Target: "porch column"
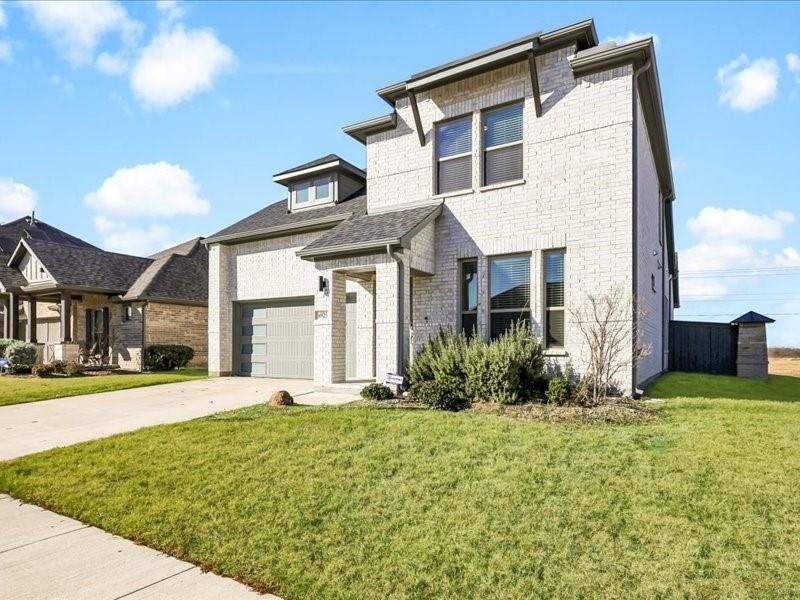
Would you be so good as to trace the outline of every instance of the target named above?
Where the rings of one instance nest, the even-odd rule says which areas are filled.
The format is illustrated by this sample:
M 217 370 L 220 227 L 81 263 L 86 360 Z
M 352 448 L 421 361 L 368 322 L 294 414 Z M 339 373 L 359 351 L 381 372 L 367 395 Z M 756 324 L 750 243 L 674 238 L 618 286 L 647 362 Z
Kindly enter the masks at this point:
M 329 270 L 317 272 L 326 281 L 325 290 L 315 292 L 314 351 L 314 384 L 319 385 L 327 385 L 344 382 L 346 378 L 346 278 L 344 273 Z
M 10 326 L 9 325 L 9 308 L 7 299 L 4 297 L 0 297 L 0 307 L 2 307 L 2 323 L 0 323 L 0 338 L 8 338 Z
M 389 262 L 376 265 L 375 313 L 376 329 L 376 380 L 384 381 L 388 373 L 403 374 L 405 365 L 409 361 L 410 327 L 410 269 L 404 262 L 392 260 Z
M 71 296 L 67 293 L 62 293 L 60 298 L 61 326 L 61 343 L 68 343 L 72 341 L 71 320 Z
M 19 299 L 17 294 L 11 293 L 9 296 L 8 321 L 9 324 L 8 329 L 8 335 L 10 339 L 19 339 L 20 332 L 19 329 Z
M 27 319 L 26 325 L 25 340 L 26 342 L 33 343 L 37 343 L 36 334 L 36 322 L 37 302 L 35 297 L 27 297 L 24 302 L 25 311 Z

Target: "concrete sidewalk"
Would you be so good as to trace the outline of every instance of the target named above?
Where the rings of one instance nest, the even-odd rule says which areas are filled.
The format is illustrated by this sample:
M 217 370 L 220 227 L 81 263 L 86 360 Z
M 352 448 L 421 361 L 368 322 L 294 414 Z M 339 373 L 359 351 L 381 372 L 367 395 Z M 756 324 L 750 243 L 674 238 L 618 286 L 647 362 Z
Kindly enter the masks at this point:
M 6 495 L 0 495 L 0 595 L 5 600 L 113 600 L 124 598 L 135 600 L 279 600 L 276 596 L 259 594 L 234 580 L 203 572 L 196 566 L 35 506 L 21 503 Z
M 357 398 L 350 395 L 313 392 L 313 382 L 304 380 L 241 378 L 216 378 L 40 401 L 0 407 L 0 460 L 5 460 L 55 447 L 64 446 L 158 424 L 183 421 L 218 412 L 265 402 L 273 391 L 284 389 L 293 395 L 298 403 L 317 405 L 339 405 Z

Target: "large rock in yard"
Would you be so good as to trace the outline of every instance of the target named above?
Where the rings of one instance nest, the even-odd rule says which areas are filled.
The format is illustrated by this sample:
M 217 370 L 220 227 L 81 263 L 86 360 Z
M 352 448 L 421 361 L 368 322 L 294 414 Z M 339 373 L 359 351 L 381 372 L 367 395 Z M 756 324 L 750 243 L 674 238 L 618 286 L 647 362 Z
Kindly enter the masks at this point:
M 292 396 L 288 392 L 284 390 L 280 390 L 273 393 L 270 397 L 267 403 L 268 406 L 286 406 L 294 404 Z

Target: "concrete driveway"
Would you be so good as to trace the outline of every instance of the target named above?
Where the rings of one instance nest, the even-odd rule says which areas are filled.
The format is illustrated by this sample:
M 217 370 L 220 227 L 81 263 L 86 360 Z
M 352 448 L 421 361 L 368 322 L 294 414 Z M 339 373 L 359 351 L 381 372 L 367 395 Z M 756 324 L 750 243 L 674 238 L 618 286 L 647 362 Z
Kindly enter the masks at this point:
M 355 399 L 352 395 L 313 392 L 312 381 L 302 380 L 243 378 L 215 378 L 64 398 L 0 407 L 0 460 L 5 460 L 55 447 L 69 445 L 153 425 L 183 421 L 214 413 L 264 402 L 274 390 L 286 389 L 296 398 L 296 402 L 307 404 L 342 404 Z

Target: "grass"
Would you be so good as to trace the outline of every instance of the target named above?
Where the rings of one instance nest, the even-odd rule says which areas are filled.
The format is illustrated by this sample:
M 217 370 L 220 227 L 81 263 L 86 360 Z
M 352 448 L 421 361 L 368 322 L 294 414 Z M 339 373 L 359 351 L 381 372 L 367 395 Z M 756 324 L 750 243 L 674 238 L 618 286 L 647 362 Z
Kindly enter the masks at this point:
M 117 373 L 105 375 L 90 375 L 79 377 L 57 377 L 41 378 L 33 376 L 7 375 L 0 376 L 0 406 L 31 402 L 56 398 L 134 388 L 160 384 L 187 381 L 207 377 L 206 369 L 181 369 L 176 371 L 147 373 Z
M 780 375 L 770 375 L 767 380 L 741 378 L 733 376 L 721 376 L 675 372 L 664 375 L 648 389 L 648 394 L 655 398 L 722 398 L 744 400 L 762 400 L 800 402 L 800 377 Z
M 799 597 L 800 589 L 800 403 L 771 400 L 710 399 L 724 384 L 718 379 L 675 374 L 657 383 L 655 389 L 672 398 L 660 405 L 657 421 L 635 425 L 550 424 L 474 412 L 453 413 L 364 407 L 274 409 L 253 407 L 187 422 L 156 427 L 26 457 L 0 465 L 0 490 L 288 598 L 490 598 L 611 597 L 624 598 Z M 685 385 L 692 398 L 671 397 Z

